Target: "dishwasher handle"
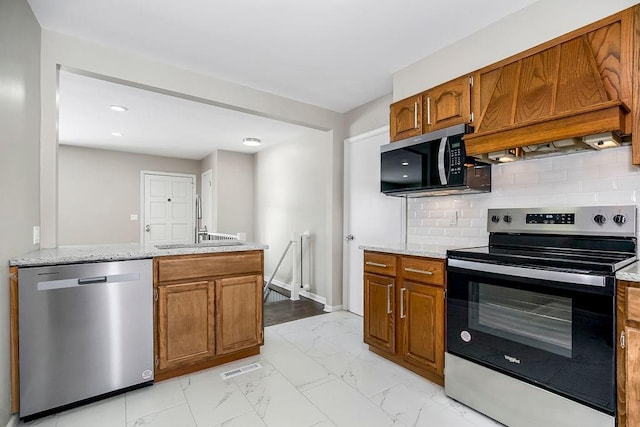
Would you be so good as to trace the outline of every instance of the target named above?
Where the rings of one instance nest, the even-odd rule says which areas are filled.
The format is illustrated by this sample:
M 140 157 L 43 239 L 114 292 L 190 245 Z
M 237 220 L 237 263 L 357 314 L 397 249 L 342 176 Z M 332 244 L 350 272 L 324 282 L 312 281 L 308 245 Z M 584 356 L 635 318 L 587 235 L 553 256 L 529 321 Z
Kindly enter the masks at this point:
M 45 291 L 83 286 L 104 283 L 117 283 L 139 281 L 141 276 L 140 273 L 124 273 L 122 274 L 115 274 L 104 276 L 97 276 L 85 278 L 72 278 L 59 280 L 43 281 L 37 282 L 37 291 Z
M 78 279 L 78 283 L 79 285 L 83 285 L 101 283 L 106 283 L 107 281 L 107 276 L 102 276 L 98 277 L 84 278 Z

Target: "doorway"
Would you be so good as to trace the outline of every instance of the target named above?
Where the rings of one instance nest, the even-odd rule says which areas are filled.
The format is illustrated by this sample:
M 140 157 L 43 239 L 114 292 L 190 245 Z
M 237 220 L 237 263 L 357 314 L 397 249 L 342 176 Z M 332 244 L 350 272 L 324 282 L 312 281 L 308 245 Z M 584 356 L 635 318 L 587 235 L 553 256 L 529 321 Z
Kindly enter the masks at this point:
M 194 209 L 195 191 L 195 175 L 185 174 L 177 174 L 149 171 L 141 171 L 141 181 L 142 185 L 141 194 L 143 219 L 141 233 L 141 242 L 150 244 L 167 243 L 187 243 L 195 241 Z
M 363 251 L 357 246 L 369 244 L 399 244 L 403 241 L 404 219 L 404 206 L 402 198 L 384 196 L 380 191 L 380 146 L 389 142 L 389 127 L 385 127 L 345 140 L 344 234 L 345 238 L 343 283 L 345 303 L 348 311 L 363 316 Z

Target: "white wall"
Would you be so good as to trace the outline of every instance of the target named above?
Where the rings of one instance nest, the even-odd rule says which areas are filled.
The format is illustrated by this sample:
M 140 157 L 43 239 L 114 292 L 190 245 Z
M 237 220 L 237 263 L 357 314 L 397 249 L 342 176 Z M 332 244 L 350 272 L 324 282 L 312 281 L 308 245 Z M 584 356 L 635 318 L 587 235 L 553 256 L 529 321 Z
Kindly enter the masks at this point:
M 217 197 L 214 202 L 217 221 L 217 232 L 234 234 L 240 232 L 244 232 L 248 241 L 254 241 L 254 218 L 260 214 L 254 208 L 254 154 L 241 153 L 222 150 L 217 150 L 217 161 L 214 176 Z
M 389 107 L 392 102 L 392 93 L 385 95 L 353 109 L 344 114 L 344 133 L 345 139 L 366 133 L 372 130 L 387 126 L 389 125 Z
M 305 282 L 309 281 L 311 287 L 310 292 L 325 298 L 331 290 L 330 277 L 331 272 L 328 266 L 328 258 L 330 254 L 326 249 L 331 247 L 330 235 L 326 232 L 331 220 L 325 204 L 325 195 L 330 189 L 327 185 L 329 172 L 327 168 L 328 135 L 319 132 L 317 137 L 313 139 L 286 142 L 258 152 L 255 159 L 255 224 L 256 240 L 269 245 L 269 250 L 265 252 L 265 274 L 270 277 L 293 232 L 309 232 L 311 237 L 309 250 L 312 258 L 310 267 L 305 259 Z M 291 255 L 287 255 L 276 279 L 291 283 Z
M 54 247 L 57 243 L 57 108 L 56 97 L 59 66 L 107 77 L 115 81 L 175 95 L 220 106 L 302 125 L 326 131 L 330 136 L 322 162 L 327 170 L 325 186 L 328 190 L 321 194 L 329 223 L 325 231 L 330 243 L 325 249 L 328 288 L 327 299 L 330 304 L 337 305 L 341 304 L 342 286 L 342 226 L 343 118 L 341 114 L 314 106 L 253 89 L 122 51 L 109 48 L 77 38 L 45 30 L 42 33 L 41 77 L 42 88 L 41 97 L 41 203 L 42 241 L 43 247 Z
M 497 165 L 492 166 L 492 192 L 483 194 L 409 199 L 408 241 L 412 243 L 432 244 L 461 247 L 486 245 L 488 241 L 487 229 L 487 208 L 610 205 L 640 205 L 640 167 L 631 165 L 631 146 L 627 146 L 599 151 L 591 151 Z M 450 225 L 457 211 L 459 219 L 457 226 Z
M 496 23 L 477 32 L 395 73 L 393 77 L 393 101 L 399 100 L 420 92 L 457 77 L 481 68 L 593 22 L 636 4 L 636 0 L 539 0 L 529 6 L 504 18 Z
M 38 248 L 32 241 L 32 226 L 40 224 L 39 205 L 39 143 L 40 121 L 40 88 L 39 73 L 40 51 L 40 27 L 26 1 L 0 0 L 0 136 L 0 192 L 3 201 L 0 205 L 0 315 L 2 320 L 0 330 L 0 426 L 6 425 L 10 417 L 9 321 L 8 259 Z
M 58 245 L 95 244 L 139 242 L 142 217 L 140 210 L 140 171 L 145 170 L 172 173 L 195 174 L 198 186 L 200 179 L 200 161 L 181 159 L 62 145 L 58 149 L 59 158 L 58 177 L 59 188 L 58 235 Z M 137 214 L 139 219 L 135 221 L 130 220 L 130 214 Z

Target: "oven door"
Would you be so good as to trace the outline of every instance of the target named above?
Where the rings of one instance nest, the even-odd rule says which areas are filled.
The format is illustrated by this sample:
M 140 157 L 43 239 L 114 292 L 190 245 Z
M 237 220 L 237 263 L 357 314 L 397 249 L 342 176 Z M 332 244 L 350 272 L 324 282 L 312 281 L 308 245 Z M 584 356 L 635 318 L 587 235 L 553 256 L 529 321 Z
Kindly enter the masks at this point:
M 585 275 L 450 259 L 447 269 L 447 351 L 453 354 L 530 383 L 612 415 L 615 411 L 615 379 L 614 278 L 609 277 Z

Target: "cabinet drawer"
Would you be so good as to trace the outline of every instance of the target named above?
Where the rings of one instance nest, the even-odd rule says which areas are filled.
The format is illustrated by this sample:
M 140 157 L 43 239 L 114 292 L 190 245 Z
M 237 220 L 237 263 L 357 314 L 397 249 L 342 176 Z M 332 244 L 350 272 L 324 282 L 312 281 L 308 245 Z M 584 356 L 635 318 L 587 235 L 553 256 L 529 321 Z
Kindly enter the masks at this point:
M 627 290 L 627 320 L 635 321 L 640 322 L 640 288 L 628 287 Z
M 373 273 L 390 276 L 396 276 L 396 261 L 397 257 L 394 255 L 366 251 L 364 255 L 364 272 Z
M 169 257 L 160 257 L 156 258 L 156 267 L 157 281 L 160 282 L 217 276 L 235 275 L 249 273 L 262 273 L 262 251 L 253 251 L 251 252 L 244 252 L 224 253 L 200 255 L 192 255 Z
M 444 274 L 445 268 L 443 260 L 419 258 L 417 257 L 402 257 L 401 274 L 404 279 L 408 279 L 419 282 L 444 286 Z

